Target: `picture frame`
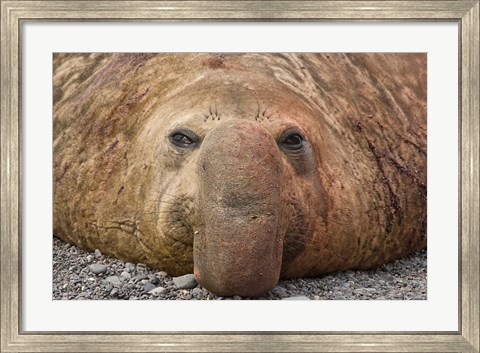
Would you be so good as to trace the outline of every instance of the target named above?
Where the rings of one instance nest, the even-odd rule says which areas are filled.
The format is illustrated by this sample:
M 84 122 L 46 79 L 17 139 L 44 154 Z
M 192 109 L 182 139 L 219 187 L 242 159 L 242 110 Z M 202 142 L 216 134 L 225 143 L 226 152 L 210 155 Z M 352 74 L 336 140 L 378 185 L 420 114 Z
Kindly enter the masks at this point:
M 254 351 L 271 352 L 289 351 L 304 352 L 479 352 L 480 342 L 479 326 L 480 316 L 480 264 L 480 197 L 479 180 L 480 142 L 479 15 L 479 1 L 321 1 L 272 1 L 17 1 L 1 1 L 1 213 L 1 280 L 1 352 L 52 351 L 71 352 L 132 352 L 159 351 L 250 352 Z M 21 326 L 22 309 L 21 300 L 21 187 L 22 173 L 20 81 L 21 73 L 21 23 L 31 21 L 56 21 L 65 19 L 87 21 L 161 20 L 166 21 L 281 21 L 297 20 L 320 21 L 445 21 L 459 23 L 459 89 L 460 149 L 459 279 L 459 326 L 456 332 L 437 332 L 401 333 L 371 332 L 367 333 L 305 332 L 163 333 L 137 333 L 99 332 L 79 333 L 25 332 Z

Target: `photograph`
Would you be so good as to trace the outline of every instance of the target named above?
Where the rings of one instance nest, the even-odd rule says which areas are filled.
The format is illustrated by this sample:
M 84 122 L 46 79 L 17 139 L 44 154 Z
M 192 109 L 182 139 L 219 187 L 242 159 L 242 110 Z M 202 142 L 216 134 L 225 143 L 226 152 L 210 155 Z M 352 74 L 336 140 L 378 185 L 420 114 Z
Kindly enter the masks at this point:
M 319 352 L 445 352 L 480 353 L 480 1 L 400 1 L 218 0 L 166 1 L 0 0 L 0 353 L 39 352 Z
M 427 300 L 427 54 L 421 53 L 53 53 L 53 298 L 66 300 L 131 299 L 167 299 L 422 300 Z

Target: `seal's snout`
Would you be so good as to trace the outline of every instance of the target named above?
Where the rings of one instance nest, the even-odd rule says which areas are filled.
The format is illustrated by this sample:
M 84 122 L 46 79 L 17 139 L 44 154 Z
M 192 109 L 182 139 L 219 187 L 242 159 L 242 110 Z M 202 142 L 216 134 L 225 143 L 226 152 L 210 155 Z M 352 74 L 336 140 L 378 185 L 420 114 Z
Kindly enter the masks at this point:
M 282 168 L 281 157 L 276 142 L 267 130 L 258 123 L 240 120 L 223 123 L 207 135 L 201 147 L 199 168 L 200 190 L 200 210 L 203 220 L 201 230 L 194 240 L 194 263 L 196 277 L 200 284 L 211 291 L 224 296 L 233 295 L 252 296 L 259 295 L 273 288 L 278 282 L 281 267 L 283 242 L 281 231 L 282 207 Z

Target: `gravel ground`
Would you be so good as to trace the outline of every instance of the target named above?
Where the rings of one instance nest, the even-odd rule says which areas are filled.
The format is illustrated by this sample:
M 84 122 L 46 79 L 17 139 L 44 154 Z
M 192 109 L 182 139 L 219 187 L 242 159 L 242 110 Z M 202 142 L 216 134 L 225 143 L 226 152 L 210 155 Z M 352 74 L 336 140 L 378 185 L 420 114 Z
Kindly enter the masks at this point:
M 125 263 L 117 259 L 103 255 L 98 251 L 88 252 L 54 238 L 53 245 L 53 299 L 58 300 L 128 300 L 164 300 L 168 299 L 199 300 L 226 300 L 257 299 L 266 300 L 289 299 L 320 300 L 427 300 L 427 252 L 424 250 L 370 271 L 345 271 L 318 278 L 304 278 L 282 281 L 271 291 L 259 297 L 252 298 L 232 297 L 219 297 L 198 285 L 192 274 L 174 278 L 164 272 L 152 270 L 143 264 Z

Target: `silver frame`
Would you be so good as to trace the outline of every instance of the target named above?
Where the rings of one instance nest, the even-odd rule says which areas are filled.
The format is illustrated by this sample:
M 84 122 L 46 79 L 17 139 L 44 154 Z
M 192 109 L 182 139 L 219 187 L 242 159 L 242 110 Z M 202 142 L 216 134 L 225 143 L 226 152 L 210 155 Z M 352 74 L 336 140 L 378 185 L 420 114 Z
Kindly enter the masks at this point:
M 480 213 L 479 134 L 480 119 L 479 110 L 480 95 L 479 78 L 479 1 L 262 1 L 10 1 L 1 0 L 1 133 L 0 137 L 1 167 L 0 181 L 1 223 L 0 256 L 1 352 L 156 352 L 200 351 L 205 352 L 337 352 L 479 352 L 480 341 L 479 324 Z M 451 21 L 459 23 L 460 133 L 460 197 L 459 246 L 460 252 L 459 325 L 457 332 L 384 333 L 281 332 L 189 333 L 142 333 L 92 332 L 46 333 L 24 332 L 21 327 L 21 227 L 20 205 L 21 160 L 20 129 L 21 124 L 20 99 L 20 33 L 22 21 L 62 20 L 66 19 L 103 21 L 148 20 L 205 20 L 236 21 L 247 20 L 288 21 L 294 19 L 314 21 L 337 20 L 360 21 L 364 20 L 387 21 L 411 20 L 422 21 Z

